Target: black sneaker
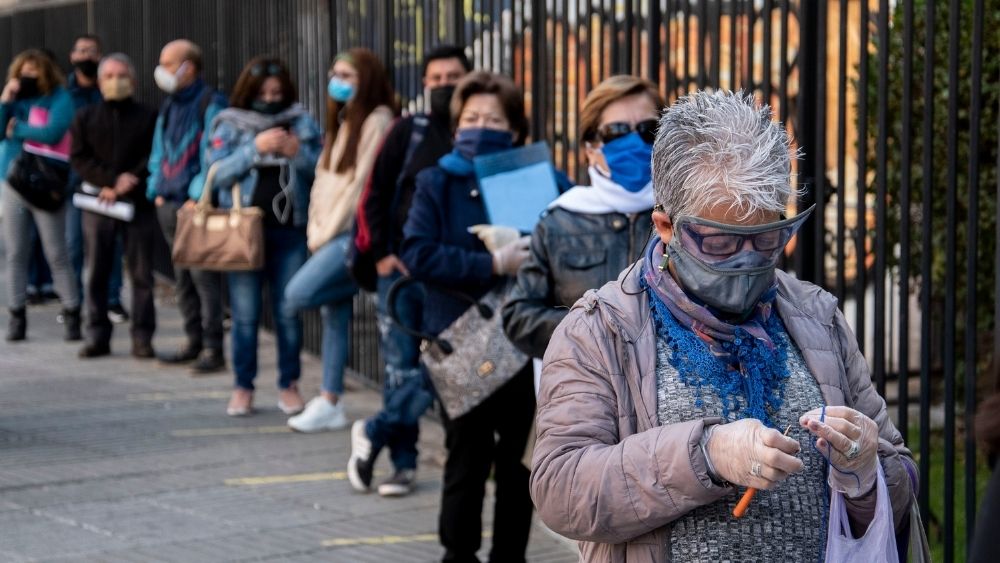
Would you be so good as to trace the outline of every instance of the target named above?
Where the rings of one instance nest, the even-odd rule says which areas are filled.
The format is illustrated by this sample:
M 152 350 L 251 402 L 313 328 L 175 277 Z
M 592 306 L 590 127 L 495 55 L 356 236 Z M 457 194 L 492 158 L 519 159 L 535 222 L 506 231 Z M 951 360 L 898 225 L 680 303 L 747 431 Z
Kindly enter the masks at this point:
M 358 491 L 366 493 L 370 491 L 374 470 L 374 459 L 372 455 L 372 446 L 365 429 L 366 424 L 364 420 L 358 420 L 353 423 L 351 434 L 351 454 L 348 464 L 348 477 L 353 488 Z
M 179 364 L 191 362 L 197 358 L 201 352 L 201 347 L 193 345 L 190 343 L 172 353 L 167 353 L 157 354 L 157 358 L 160 362 L 168 364 Z
M 202 350 L 194 364 L 191 366 L 190 371 L 195 375 L 200 375 L 213 373 L 225 370 L 226 365 L 222 351 L 218 349 L 207 348 Z
M 130 319 L 128 312 L 123 307 L 120 303 L 118 304 L 110 305 L 107 312 L 108 318 L 113 324 L 122 324 L 127 323 Z
M 81 309 L 78 307 L 74 309 L 63 309 L 62 314 L 64 321 L 64 339 L 67 341 L 78 341 L 82 340 L 81 321 Z
M 132 356 L 138 359 L 151 359 L 155 357 L 155 353 L 150 341 L 135 340 L 133 343 L 131 352 Z
M 108 343 L 89 343 L 79 350 L 78 357 L 82 359 L 96 358 L 111 355 L 110 347 Z
M 382 497 L 400 497 L 408 495 L 413 491 L 415 478 L 415 471 L 410 469 L 396 471 L 392 478 L 379 485 L 378 492 Z

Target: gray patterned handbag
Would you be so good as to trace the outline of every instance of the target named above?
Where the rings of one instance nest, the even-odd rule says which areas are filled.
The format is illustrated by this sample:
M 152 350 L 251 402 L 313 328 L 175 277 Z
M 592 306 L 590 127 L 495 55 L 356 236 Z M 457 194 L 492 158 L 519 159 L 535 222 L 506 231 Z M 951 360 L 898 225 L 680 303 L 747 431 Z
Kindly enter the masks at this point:
M 395 309 L 395 296 L 401 287 L 417 281 L 405 278 L 394 283 L 387 296 L 387 309 L 394 323 L 403 331 L 422 339 L 421 360 L 433 383 L 438 396 L 449 418 L 455 419 L 471 411 L 520 371 L 530 359 L 512 344 L 504 333 L 500 310 L 513 284 L 510 280 L 501 283 L 481 298 L 477 300 L 457 290 L 428 286 L 428 290 L 441 292 L 469 303 L 470 307 L 447 328 L 435 337 L 406 326 L 399 322 Z

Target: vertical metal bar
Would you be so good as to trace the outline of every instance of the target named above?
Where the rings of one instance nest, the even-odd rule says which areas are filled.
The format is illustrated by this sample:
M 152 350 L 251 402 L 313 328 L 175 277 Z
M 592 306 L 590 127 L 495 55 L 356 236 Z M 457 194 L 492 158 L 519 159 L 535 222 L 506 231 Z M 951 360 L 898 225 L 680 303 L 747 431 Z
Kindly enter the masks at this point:
M 788 85 L 790 74 L 788 55 L 789 11 L 789 0 L 782 0 L 781 5 L 781 34 L 779 51 L 781 59 L 780 63 L 781 77 L 779 96 L 780 103 L 779 118 L 782 123 L 786 123 L 789 111 L 788 102 Z M 800 5 L 800 15 L 805 8 Z M 804 68 L 800 65 L 799 70 L 803 73 Z
M 691 7 L 690 0 L 684 0 L 683 5 L 683 37 L 684 67 L 682 75 L 684 80 L 680 93 L 683 94 L 687 92 L 691 89 L 692 76 L 691 75 L 691 61 L 692 55 L 690 47 L 691 41 Z
M 652 0 L 649 5 L 649 9 L 647 21 L 648 45 L 647 76 L 650 81 L 658 85 L 660 84 L 660 64 L 663 54 L 660 34 L 662 19 L 659 0 Z
M 932 97 L 925 97 L 923 111 L 923 176 L 921 221 L 922 225 L 921 278 L 921 384 L 920 427 L 920 484 L 919 503 L 925 528 L 929 526 L 930 456 L 930 420 L 932 321 L 932 255 L 933 247 L 932 230 L 933 216 L 932 199 L 934 191 L 934 105 Z M 935 2 L 925 2 L 925 34 L 923 92 L 934 92 L 935 14 Z
M 861 0 L 860 5 L 861 9 L 859 41 L 860 48 L 859 75 L 857 94 L 858 151 L 857 164 L 856 193 L 857 194 L 855 236 L 856 274 L 854 293 L 856 301 L 856 323 L 855 330 L 860 350 L 864 353 L 865 347 L 866 319 L 865 315 L 866 277 L 867 208 L 866 203 L 868 115 L 868 39 L 869 13 L 868 0 Z
M 676 97 L 676 73 L 675 69 L 678 58 L 672 42 L 672 27 L 675 20 L 676 7 L 673 0 L 667 0 L 666 7 L 666 12 L 664 20 L 665 30 L 665 40 L 663 49 L 663 53 L 665 62 L 666 84 L 666 90 L 667 94 L 664 100 L 669 104 L 672 99 Z M 673 56 L 673 65 L 671 62 L 671 56 Z
M 848 0 L 838 0 L 839 10 L 839 36 L 837 134 L 837 188 L 838 192 L 836 240 L 836 295 L 842 308 L 846 293 L 846 194 L 847 190 L 846 173 L 846 129 L 847 125 L 846 110 L 847 78 L 847 34 Z
M 755 67 L 754 62 L 755 36 L 756 11 L 755 6 L 755 0 L 748 0 L 746 3 L 746 27 L 747 33 L 743 47 L 747 50 L 744 59 L 747 65 L 745 82 L 743 89 L 749 93 L 756 94 L 756 87 L 754 80 Z
M 814 181 L 816 210 L 814 216 L 815 231 L 814 235 L 813 262 L 814 281 L 822 286 L 826 287 L 825 265 L 826 247 L 825 243 L 826 223 L 826 163 L 827 159 L 826 134 L 826 99 L 827 93 L 826 89 L 827 55 L 826 49 L 828 0 L 816 0 L 817 6 L 816 44 L 815 49 L 816 83 L 814 111 L 815 115 Z M 770 84 L 769 74 L 766 83 Z M 770 20 L 770 11 L 766 17 Z
M 912 105 L 914 0 L 904 0 L 903 50 L 902 132 L 900 141 L 901 149 L 900 220 L 900 263 L 899 268 L 900 278 L 899 287 L 900 297 L 898 383 L 899 387 L 898 396 L 898 425 L 904 441 L 908 443 L 909 429 L 909 325 L 910 315 L 909 283 L 910 271 L 910 239 L 911 221 L 910 204 L 912 152 Z
M 704 0 L 699 0 L 698 4 L 697 25 L 697 38 L 698 44 L 696 49 L 697 77 L 697 85 L 698 89 L 704 89 L 706 84 L 706 72 L 705 74 L 706 59 L 705 46 L 707 37 L 706 33 L 707 11 L 707 2 Z
M 568 15 L 568 0 L 562 0 L 561 27 L 562 27 L 561 38 L 562 59 L 560 66 L 562 75 L 560 80 L 561 92 L 561 109 L 562 119 L 560 137 L 561 150 L 560 155 L 562 170 L 568 174 L 572 174 L 569 163 L 569 144 L 571 140 L 569 134 L 570 97 L 569 92 L 570 61 L 569 56 L 569 37 L 570 23 Z M 577 108 L 572 108 L 575 114 Z
M 975 529 L 976 505 L 976 447 L 974 422 L 976 407 L 977 342 L 977 307 L 978 289 L 977 280 L 979 213 L 979 156 L 981 108 L 983 31 L 984 8 L 982 0 L 976 0 L 974 6 L 973 24 L 971 94 L 969 113 L 969 125 L 968 202 L 967 233 L 965 353 L 965 504 L 966 540 L 967 553 L 971 548 L 972 534 Z
M 712 14 L 710 20 L 713 22 L 710 28 L 711 38 L 711 49 L 710 66 L 711 64 L 710 82 L 713 88 L 721 89 L 721 67 L 722 63 L 721 52 L 722 0 L 710 3 Z
M 622 55 L 622 60 L 623 64 L 618 68 L 620 72 L 631 74 L 640 74 L 639 64 L 635 64 L 634 58 L 634 54 L 638 52 L 634 47 L 633 43 L 634 39 L 635 20 L 633 12 L 633 6 L 630 1 L 626 1 L 623 6 L 624 14 L 624 23 L 623 36 L 620 40 L 624 47 L 624 51 Z
M 878 91 L 876 163 L 876 235 L 874 287 L 875 291 L 874 332 L 874 343 L 873 356 L 876 387 L 881 396 L 885 397 L 885 386 L 886 368 L 885 364 L 886 330 L 886 278 L 888 246 L 885 239 L 887 231 L 887 208 L 888 204 L 887 189 L 888 98 L 889 48 L 889 0 L 880 0 L 878 19 L 879 72 L 877 89 Z
M 772 26 L 772 22 L 773 0 L 764 0 L 763 5 L 763 27 L 762 36 L 763 40 L 762 53 L 763 60 L 762 63 L 763 78 L 762 87 L 764 103 L 772 105 L 771 97 L 772 91 L 771 71 L 772 65 L 772 44 L 771 40 Z M 804 41 L 800 41 L 800 48 L 806 47 L 808 43 L 816 47 L 821 44 L 812 38 L 803 37 Z M 808 71 L 812 70 L 803 65 L 801 70 Z M 783 81 L 786 76 L 782 76 Z
M 954 559 L 954 517 L 955 393 L 956 361 L 955 357 L 956 335 L 956 305 L 957 227 L 958 110 L 960 87 L 959 64 L 961 0 L 952 0 L 949 6 L 948 93 L 947 160 L 945 270 L 945 298 L 943 356 L 945 425 L 944 448 L 945 452 L 944 483 L 944 562 L 951 563 Z
M 738 76 L 739 68 L 737 63 L 738 59 L 739 46 L 738 39 L 738 4 L 737 0 L 729 0 L 729 29 L 730 41 L 729 64 L 729 89 L 735 91 L 738 86 Z

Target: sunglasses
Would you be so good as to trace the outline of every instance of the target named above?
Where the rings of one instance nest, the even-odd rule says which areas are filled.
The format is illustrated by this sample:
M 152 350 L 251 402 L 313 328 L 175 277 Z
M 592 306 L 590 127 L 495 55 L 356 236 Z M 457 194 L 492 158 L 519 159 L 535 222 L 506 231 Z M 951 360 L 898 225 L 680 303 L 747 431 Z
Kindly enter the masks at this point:
M 648 144 L 653 144 L 658 130 L 659 121 L 655 119 L 642 120 L 634 126 L 626 122 L 612 122 L 599 127 L 596 132 L 596 138 L 603 143 L 608 143 L 634 132 L 638 133 L 642 140 Z
M 725 259 L 741 251 L 749 241 L 754 251 L 776 258 L 812 212 L 815 205 L 794 217 L 763 225 L 732 225 L 720 223 L 697 217 L 680 217 L 675 223 L 682 233 L 681 242 L 691 251 L 697 251 L 703 257 L 713 261 Z
M 259 63 L 261 64 L 256 64 L 250 68 L 250 75 L 256 78 L 263 76 L 273 77 L 281 75 L 282 71 L 281 66 L 275 63 L 267 63 L 269 64 Z

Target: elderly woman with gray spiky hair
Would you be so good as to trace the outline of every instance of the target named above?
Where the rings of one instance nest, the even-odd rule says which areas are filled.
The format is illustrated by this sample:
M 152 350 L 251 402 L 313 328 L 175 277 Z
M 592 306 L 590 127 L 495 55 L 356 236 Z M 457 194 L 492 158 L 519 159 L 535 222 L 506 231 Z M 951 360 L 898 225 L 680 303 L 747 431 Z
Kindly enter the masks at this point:
M 542 520 L 556 532 L 580 541 L 581 561 L 816 561 L 839 552 L 852 535 L 865 541 L 870 560 L 897 560 L 896 536 L 905 533 L 917 479 L 916 466 L 871 382 L 868 367 L 833 295 L 776 269 L 784 248 L 812 210 L 784 218 L 791 194 L 789 140 L 783 127 L 772 120 L 770 108 L 757 106 L 751 95 L 699 92 L 680 99 L 662 115 L 652 157 L 656 233 L 642 258 L 614 282 L 584 295 L 557 329 L 546 352 L 541 380 L 531 491 Z

